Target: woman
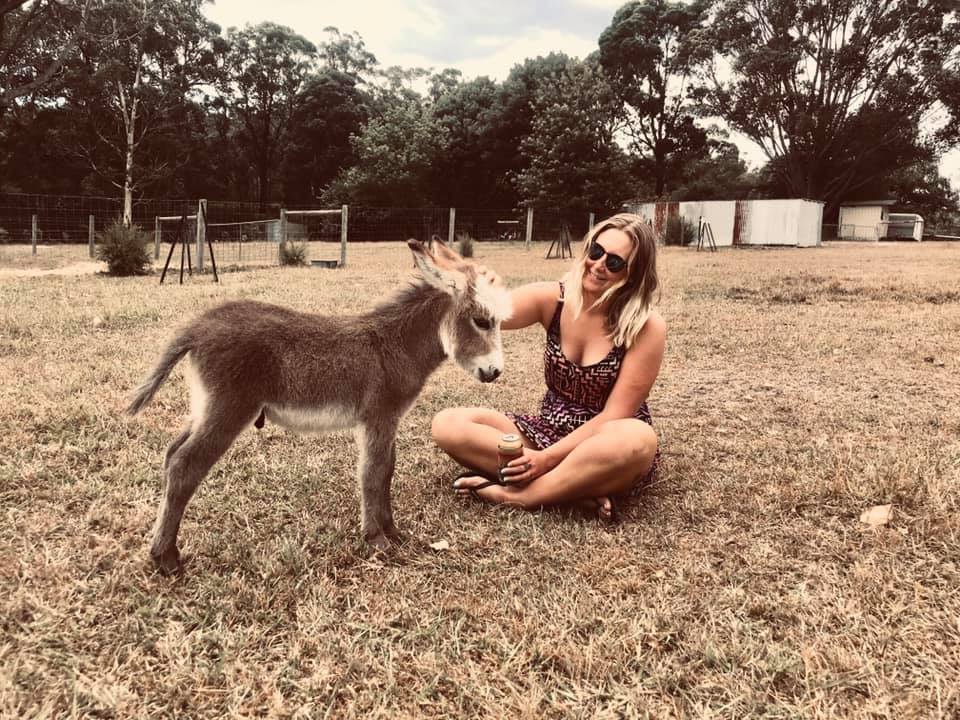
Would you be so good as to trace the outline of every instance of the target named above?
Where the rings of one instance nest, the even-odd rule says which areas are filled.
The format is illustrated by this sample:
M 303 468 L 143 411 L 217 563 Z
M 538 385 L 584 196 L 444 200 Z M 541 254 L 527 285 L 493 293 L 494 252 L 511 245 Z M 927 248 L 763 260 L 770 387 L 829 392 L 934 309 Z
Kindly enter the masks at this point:
M 654 475 L 659 445 L 645 401 L 659 373 L 665 346 L 666 329 L 664 320 L 650 305 L 658 283 L 655 258 L 656 244 L 652 230 L 640 216 L 620 213 L 596 225 L 585 237 L 582 252 L 563 281 L 525 285 L 512 292 L 514 315 L 501 325 L 504 330 L 524 328 L 538 322 L 546 328 L 545 375 L 548 388 L 538 415 L 516 415 L 483 408 L 452 408 L 437 413 L 432 424 L 433 438 L 444 451 L 471 471 L 460 475 L 453 485 L 458 494 L 476 496 L 491 503 L 508 503 L 529 509 L 584 500 L 597 508 L 601 518 L 612 517 L 611 497 L 629 494 Z M 510 462 L 498 475 L 497 442 L 504 433 L 519 433 L 524 446 L 523 454 Z

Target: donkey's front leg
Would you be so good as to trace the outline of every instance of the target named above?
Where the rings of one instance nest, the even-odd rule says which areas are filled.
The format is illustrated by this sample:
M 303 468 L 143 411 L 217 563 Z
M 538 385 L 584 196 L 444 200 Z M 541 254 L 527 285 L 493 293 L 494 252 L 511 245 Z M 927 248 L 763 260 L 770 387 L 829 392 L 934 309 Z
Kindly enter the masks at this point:
M 390 490 L 395 463 L 395 438 L 397 426 L 395 422 L 381 422 L 363 425 L 358 429 L 357 436 L 359 450 L 358 473 L 361 495 L 361 523 L 365 539 L 377 549 L 384 550 L 389 546 L 391 540 L 399 538 L 393 521 Z

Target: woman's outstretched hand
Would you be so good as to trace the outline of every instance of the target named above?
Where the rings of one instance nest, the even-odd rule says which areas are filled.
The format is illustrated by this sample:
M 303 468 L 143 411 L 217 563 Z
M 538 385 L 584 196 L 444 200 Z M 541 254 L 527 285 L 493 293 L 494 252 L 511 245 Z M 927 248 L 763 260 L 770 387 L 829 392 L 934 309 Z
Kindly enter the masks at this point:
M 524 447 L 523 454 L 512 460 L 501 470 L 501 477 L 505 484 L 527 484 L 554 468 L 559 463 L 547 452 Z
M 483 265 L 480 265 L 475 268 L 480 277 L 484 277 L 489 281 L 492 286 L 503 286 L 502 278 L 493 270 Z

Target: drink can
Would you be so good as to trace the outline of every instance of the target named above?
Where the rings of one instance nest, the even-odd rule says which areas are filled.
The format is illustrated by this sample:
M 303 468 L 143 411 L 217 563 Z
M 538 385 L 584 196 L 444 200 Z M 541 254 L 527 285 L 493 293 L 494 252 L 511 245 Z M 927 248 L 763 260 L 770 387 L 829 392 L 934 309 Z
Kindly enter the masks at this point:
M 497 446 L 498 458 L 498 467 L 502 470 L 509 462 L 523 454 L 523 445 L 522 440 L 518 434 L 512 433 L 501 435 Z

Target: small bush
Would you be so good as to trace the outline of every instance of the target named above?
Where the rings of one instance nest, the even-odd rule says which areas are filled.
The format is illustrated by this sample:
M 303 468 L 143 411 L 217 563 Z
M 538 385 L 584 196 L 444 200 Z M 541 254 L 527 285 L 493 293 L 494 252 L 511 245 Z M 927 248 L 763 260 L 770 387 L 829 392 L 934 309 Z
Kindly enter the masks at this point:
M 128 227 L 117 221 L 107 227 L 98 237 L 97 258 L 107 263 L 108 274 L 114 276 L 135 276 L 149 274 L 152 261 L 148 248 L 149 236 L 136 225 Z
M 469 233 L 457 233 L 458 246 L 457 251 L 463 258 L 472 258 L 474 255 L 474 240 Z
M 672 216 L 667 219 L 666 225 L 664 231 L 664 243 L 668 245 L 684 246 L 696 241 L 697 227 L 690 221 L 680 216 Z
M 307 244 L 304 242 L 288 241 L 281 242 L 279 249 L 280 264 L 284 266 L 292 266 L 294 267 L 307 265 Z

